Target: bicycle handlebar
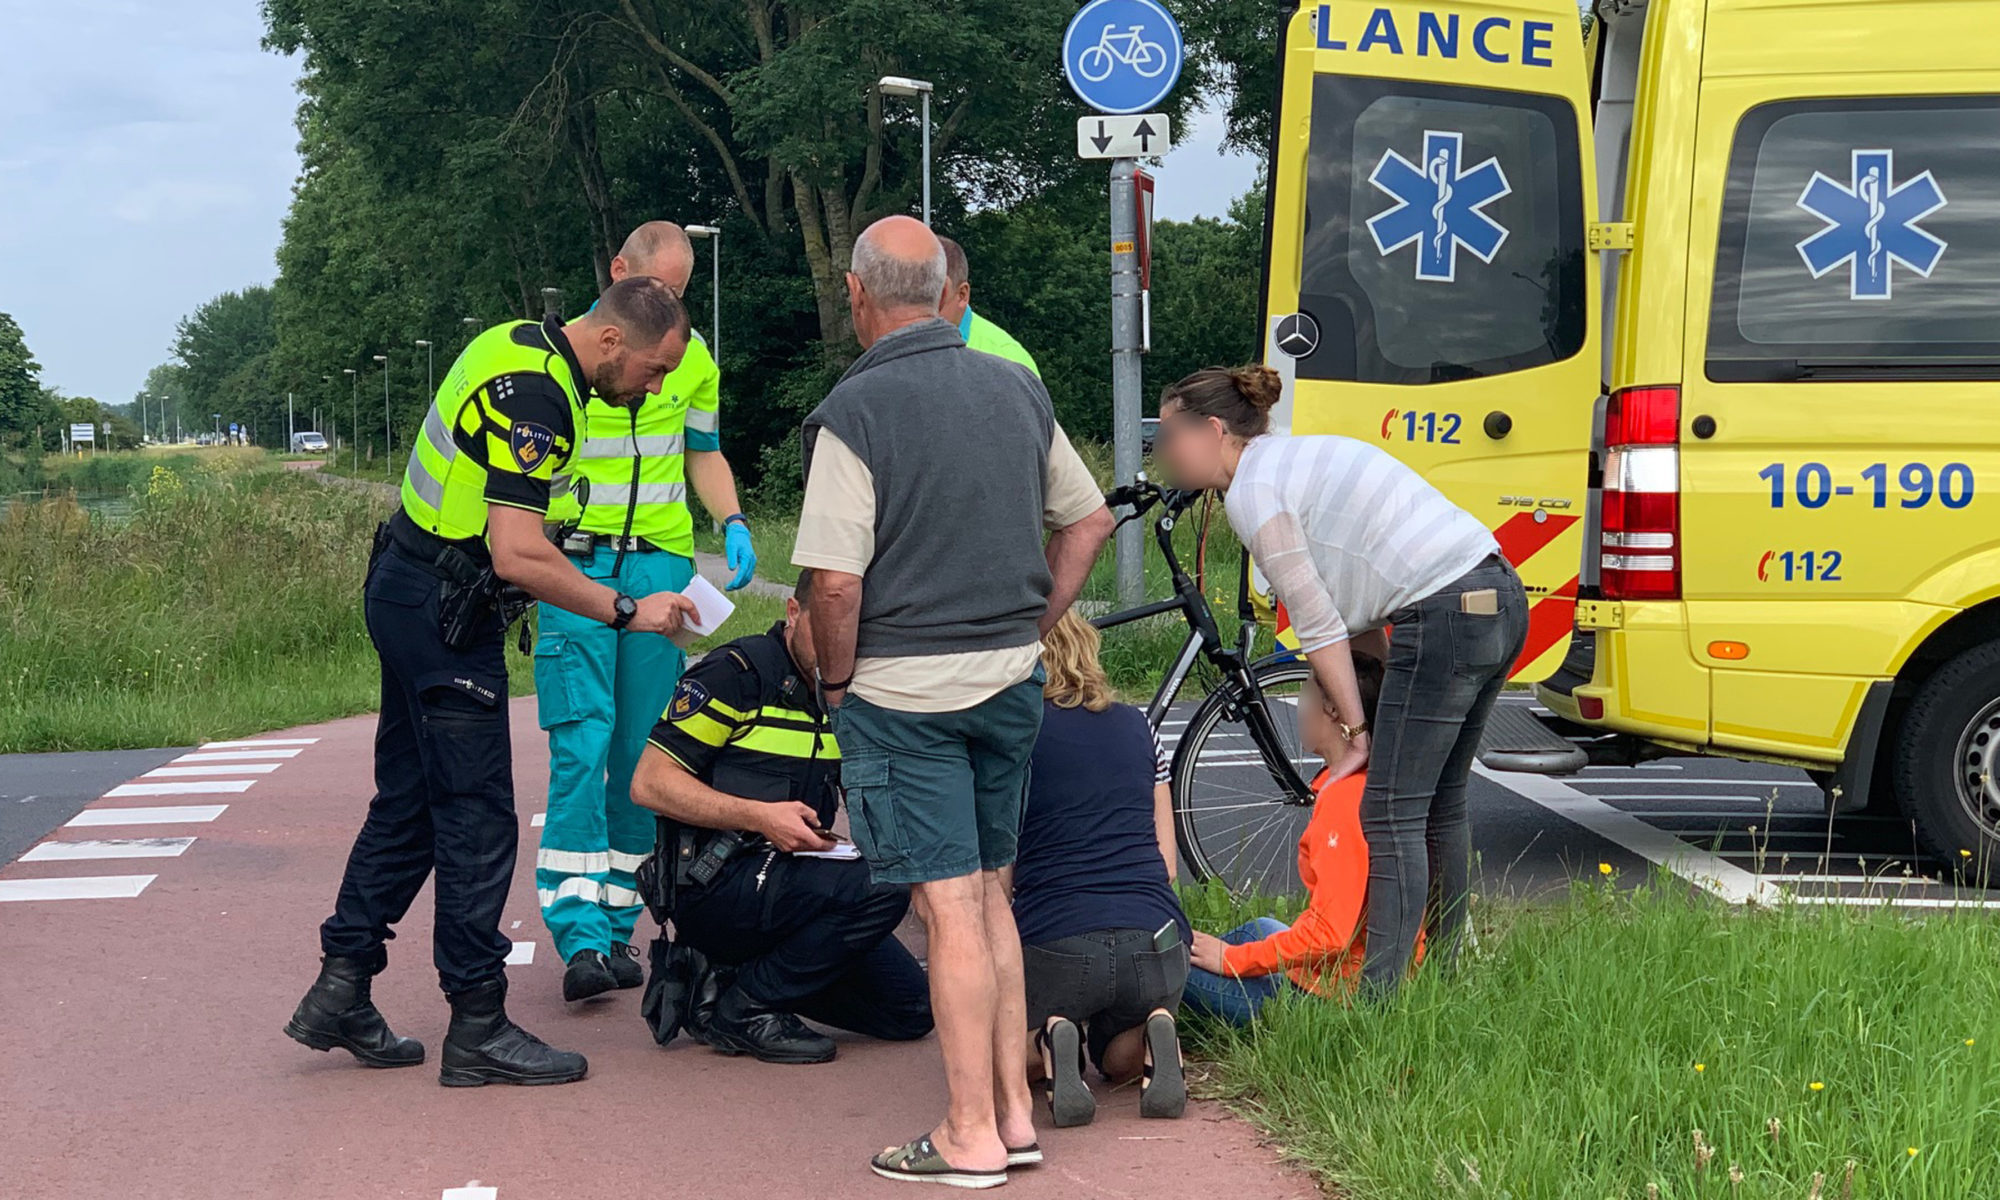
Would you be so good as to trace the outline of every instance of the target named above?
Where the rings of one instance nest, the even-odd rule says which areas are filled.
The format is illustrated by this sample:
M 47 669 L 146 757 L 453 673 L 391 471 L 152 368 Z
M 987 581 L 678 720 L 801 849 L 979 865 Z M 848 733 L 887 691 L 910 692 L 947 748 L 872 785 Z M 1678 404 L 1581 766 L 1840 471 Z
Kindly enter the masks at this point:
M 1201 494 L 1201 490 L 1183 490 L 1162 488 L 1158 484 L 1142 478 L 1133 483 L 1117 487 L 1106 493 L 1104 499 L 1107 506 L 1112 508 L 1129 507 L 1133 508 L 1132 517 L 1139 517 L 1158 505 L 1165 504 L 1170 515 L 1178 515 L 1193 505 Z

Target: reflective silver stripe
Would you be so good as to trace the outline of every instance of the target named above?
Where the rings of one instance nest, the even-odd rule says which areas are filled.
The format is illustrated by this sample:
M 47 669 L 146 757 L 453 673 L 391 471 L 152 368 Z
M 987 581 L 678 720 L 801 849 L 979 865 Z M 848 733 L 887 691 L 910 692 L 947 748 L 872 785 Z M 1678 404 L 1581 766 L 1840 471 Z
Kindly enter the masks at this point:
M 443 482 L 434 476 L 423 461 L 418 450 L 413 446 L 407 465 L 406 478 L 417 495 L 432 509 L 441 512 L 444 489 Z
M 433 448 L 437 450 L 448 464 L 455 458 L 458 451 L 454 440 L 445 425 L 439 407 L 435 403 L 428 410 L 424 425 L 424 433 L 431 440 Z
M 638 485 L 637 502 L 643 505 L 683 503 L 687 489 L 683 483 L 661 484 L 643 483 Z M 633 492 L 630 483 L 599 483 L 592 486 L 588 501 L 592 507 L 615 506 L 622 507 L 632 502 Z
M 713 433 L 718 429 L 718 412 L 691 408 L 686 411 L 685 424 L 687 429 L 698 432 Z
M 592 459 L 610 459 L 629 458 L 635 455 L 642 457 L 670 457 L 683 453 L 683 438 L 678 435 L 650 435 L 646 436 L 586 440 L 580 457 Z
M 612 849 L 609 853 L 610 870 L 621 871 L 628 873 L 635 872 L 648 856 L 640 854 L 631 854 Z
M 537 854 L 536 869 L 565 874 L 601 874 L 610 871 L 610 858 L 608 852 L 573 851 L 545 848 L 539 848 Z
M 599 882 L 585 877 L 571 877 L 554 889 L 538 889 L 538 898 L 543 909 L 550 909 L 561 899 L 574 899 L 593 904 L 605 904 L 617 907 L 636 907 L 643 902 L 636 890 Z

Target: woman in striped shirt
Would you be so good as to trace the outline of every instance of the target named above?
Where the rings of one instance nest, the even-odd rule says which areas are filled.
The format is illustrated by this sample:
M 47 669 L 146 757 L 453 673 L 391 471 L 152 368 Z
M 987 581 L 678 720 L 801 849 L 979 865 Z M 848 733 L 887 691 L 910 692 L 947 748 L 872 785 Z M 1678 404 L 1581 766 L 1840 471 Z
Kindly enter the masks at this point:
M 1360 812 L 1370 858 L 1363 987 L 1378 994 L 1394 990 L 1409 968 L 1421 928 L 1433 953 L 1450 964 L 1464 923 L 1470 849 L 1465 790 L 1481 731 L 1525 639 L 1527 602 L 1520 582 L 1485 526 L 1392 456 L 1366 443 L 1338 436 L 1271 437 L 1268 416 L 1282 395 L 1279 375 L 1265 366 L 1199 370 L 1164 391 L 1156 447 L 1178 487 L 1222 489 L 1230 522 L 1287 609 L 1314 679 L 1300 703 L 1302 740 L 1326 760 L 1333 779 L 1368 771 Z M 1362 711 L 1350 647 L 1385 658 L 1386 672 L 1373 730 Z

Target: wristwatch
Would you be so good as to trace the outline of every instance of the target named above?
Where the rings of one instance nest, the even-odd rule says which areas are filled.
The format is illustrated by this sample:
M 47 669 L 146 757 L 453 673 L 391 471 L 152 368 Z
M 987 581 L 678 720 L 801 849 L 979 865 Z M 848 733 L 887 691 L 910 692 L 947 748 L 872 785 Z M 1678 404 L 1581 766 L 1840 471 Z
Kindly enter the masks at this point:
M 1369 732 L 1370 724 L 1365 720 L 1358 725 L 1350 726 L 1343 722 L 1336 723 L 1345 741 L 1351 743 L 1357 738 Z
M 614 617 L 610 623 L 610 627 L 615 630 L 624 630 L 635 617 L 637 611 L 636 602 L 631 596 L 620 593 L 614 599 Z

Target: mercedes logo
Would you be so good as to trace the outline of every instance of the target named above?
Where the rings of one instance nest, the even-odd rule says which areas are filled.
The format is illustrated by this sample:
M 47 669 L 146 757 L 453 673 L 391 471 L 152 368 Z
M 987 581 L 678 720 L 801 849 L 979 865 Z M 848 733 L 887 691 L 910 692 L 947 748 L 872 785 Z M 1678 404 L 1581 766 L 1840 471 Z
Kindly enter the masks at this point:
M 1295 359 L 1307 357 L 1315 351 L 1320 339 L 1320 330 L 1314 318 L 1303 312 L 1298 312 L 1281 319 L 1276 327 L 1275 346 L 1281 352 Z

